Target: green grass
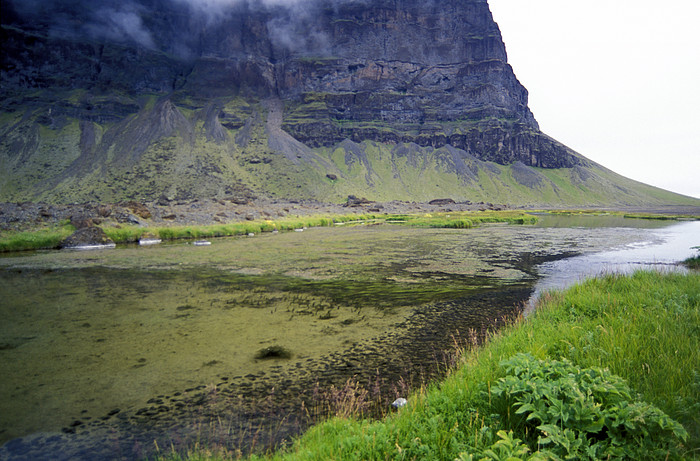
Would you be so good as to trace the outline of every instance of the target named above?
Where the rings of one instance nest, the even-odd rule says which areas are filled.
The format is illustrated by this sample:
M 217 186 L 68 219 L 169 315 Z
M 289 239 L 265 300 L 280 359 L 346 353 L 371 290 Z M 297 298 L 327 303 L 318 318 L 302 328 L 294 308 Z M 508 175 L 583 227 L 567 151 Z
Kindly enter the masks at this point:
M 13 232 L 4 232 L 0 233 L 0 252 L 24 251 L 29 250 L 57 248 L 62 240 L 69 236 L 75 230 L 70 224 L 64 224 L 55 227 L 31 231 Z
M 323 460 L 330 459 L 506 459 L 508 454 L 519 454 L 515 459 L 527 459 L 525 453 L 545 449 L 544 442 L 537 446 L 538 437 L 545 437 L 540 430 L 513 417 L 519 407 L 505 404 L 501 396 L 505 381 L 514 379 L 510 372 L 520 374 L 530 369 L 518 363 L 526 353 L 536 369 L 551 379 L 537 382 L 529 378 L 525 384 L 553 390 L 552 368 L 568 367 L 564 379 L 576 377 L 595 384 L 592 391 L 615 403 L 605 409 L 597 402 L 591 408 L 618 414 L 589 427 L 593 432 L 607 424 L 623 435 L 622 446 L 631 449 L 664 433 L 669 436 L 653 447 L 665 449 L 670 458 L 697 458 L 700 454 L 700 274 L 662 274 L 655 272 L 638 272 L 630 276 L 612 275 L 586 281 L 563 292 L 549 293 L 541 300 L 535 313 L 526 319 L 521 319 L 491 336 L 486 345 L 464 352 L 461 363 L 443 381 L 419 390 L 409 397 L 409 405 L 380 421 L 335 417 L 313 427 L 285 450 L 251 459 Z M 599 432 L 590 442 L 605 441 L 612 432 Z M 567 424 L 559 417 L 561 427 L 549 429 L 562 435 Z M 662 430 L 643 431 L 657 423 Z M 674 424 L 666 415 L 681 423 L 684 429 Z M 568 392 L 570 384 L 555 391 Z M 203 457 L 194 457 L 184 459 L 220 459 Z M 575 438 L 577 433 L 569 431 L 568 436 Z M 685 430 L 689 436 L 683 443 Z
M 696 220 L 700 219 L 696 216 L 692 215 L 676 214 L 641 213 L 631 213 L 619 211 L 604 211 L 592 209 L 590 210 L 546 210 L 546 212 L 553 215 L 572 216 L 578 216 L 582 215 L 591 216 L 617 216 L 629 219 L 659 220 L 663 221 L 668 220 Z M 540 211 L 545 212 L 545 210 L 541 210 Z
M 118 227 L 104 226 L 103 231 L 116 243 L 133 243 L 146 236 L 157 237 L 164 240 L 212 238 L 243 235 L 277 231 L 292 231 L 296 229 L 315 227 L 327 227 L 351 223 L 386 222 L 425 227 L 460 228 L 470 228 L 480 223 L 495 222 L 503 222 L 515 224 L 531 224 L 537 221 L 535 217 L 522 212 L 495 212 L 439 213 L 432 215 L 393 215 L 375 214 L 317 215 L 271 220 L 245 221 L 232 223 L 201 226 L 178 226 L 154 227 L 122 226 Z M 0 252 L 16 251 L 45 248 L 57 248 L 61 241 L 74 230 L 70 225 L 58 228 L 21 232 L 6 232 L 0 235 Z
M 535 224 L 537 221 L 537 216 L 529 215 L 524 213 L 511 211 L 494 211 L 490 212 L 443 212 L 426 214 L 396 215 L 390 216 L 386 218 L 386 222 L 417 227 L 438 228 L 461 228 L 468 229 L 483 223 Z
M 248 221 L 206 226 L 182 226 L 155 228 L 150 231 L 163 239 L 200 238 L 212 238 L 229 236 L 246 235 L 251 233 L 256 234 L 264 232 L 283 231 L 291 231 L 298 229 L 313 227 L 327 227 L 342 223 L 375 221 L 379 215 L 363 215 L 314 216 L 271 220 Z

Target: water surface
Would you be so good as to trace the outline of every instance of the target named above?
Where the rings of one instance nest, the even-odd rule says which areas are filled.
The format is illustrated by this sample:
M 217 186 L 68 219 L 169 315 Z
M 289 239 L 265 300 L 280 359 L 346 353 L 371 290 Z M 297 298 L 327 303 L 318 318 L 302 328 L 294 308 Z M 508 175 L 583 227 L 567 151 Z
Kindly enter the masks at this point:
M 306 231 L 214 240 L 211 246 L 199 247 L 180 242 L 148 248 L 128 247 L 99 251 L 48 251 L 0 257 L 0 366 L 3 371 L 0 390 L 0 455 L 12 458 L 50 456 L 55 459 L 128 459 L 151 452 L 154 440 L 177 446 L 203 440 L 244 450 L 278 442 L 313 421 L 314 415 L 329 410 L 319 405 L 350 380 L 371 389 L 374 408 L 382 408 L 413 386 L 443 370 L 448 352 L 457 340 L 474 341 L 509 316 L 518 313 L 531 294 L 609 268 L 613 258 L 625 264 L 640 260 L 639 250 L 660 249 L 654 262 L 682 260 L 691 255 L 698 224 L 614 219 L 609 220 L 546 218 L 537 226 L 490 225 L 474 229 L 417 229 L 392 225 L 310 229 Z
M 607 273 L 630 273 L 637 270 L 686 271 L 685 267 L 677 263 L 694 255 L 693 247 L 700 245 L 700 221 L 676 222 L 651 222 L 642 219 L 642 224 L 650 224 L 649 231 L 637 240 L 612 246 L 611 248 L 596 252 L 583 254 L 560 260 L 547 262 L 538 266 L 539 278 L 532 297 L 533 302 L 544 291 L 564 288 L 590 277 Z M 627 225 L 638 224 L 631 220 L 626 220 L 617 225 Z

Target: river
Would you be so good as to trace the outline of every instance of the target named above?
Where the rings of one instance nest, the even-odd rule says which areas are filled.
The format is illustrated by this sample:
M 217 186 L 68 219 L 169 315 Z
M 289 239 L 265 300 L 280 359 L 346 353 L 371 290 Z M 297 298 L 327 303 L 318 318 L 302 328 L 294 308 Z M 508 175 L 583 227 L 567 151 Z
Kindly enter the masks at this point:
M 390 411 L 390 402 L 445 371 L 457 347 L 478 343 L 490 329 L 497 328 L 545 289 L 560 288 L 597 273 L 647 267 L 678 268 L 674 263 L 695 254 L 691 247 L 700 245 L 700 223 L 597 217 L 543 217 L 537 226 L 488 225 L 473 229 L 419 229 L 386 224 L 330 228 L 216 240 L 207 247 L 178 242 L 151 247 L 126 246 L 102 251 L 41 251 L 0 257 L 0 369 L 0 458 L 131 459 L 152 453 L 155 447 L 181 447 L 196 442 L 236 450 L 265 449 L 304 429 L 317 418 L 338 411 L 341 398 L 355 394 L 360 408 L 374 415 Z

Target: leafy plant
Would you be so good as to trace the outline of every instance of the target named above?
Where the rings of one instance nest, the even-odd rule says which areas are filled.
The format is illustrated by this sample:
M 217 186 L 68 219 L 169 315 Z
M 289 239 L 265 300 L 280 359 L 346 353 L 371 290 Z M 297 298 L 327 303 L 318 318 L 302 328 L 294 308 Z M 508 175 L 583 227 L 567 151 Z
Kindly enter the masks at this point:
M 535 455 L 526 456 L 530 451 L 529 447 L 523 443 L 520 439 L 515 438 L 512 431 L 506 432 L 502 430 L 496 433 L 500 440 L 496 442 L 489 448 L 476 457 L 472 454 L 463 453 L 454 461 L 513 461 L 541 459 L 548 459 L 545 457 L 535 457 Z
M 529 436 L 526 441 L 531 451 L 562 459 L 603 459 L 607 458 L 660 459 L 670 456 L 679 457 L 679 444 L 689 438 L 686 429 L 653 405 L 633 399 L 629 386 L 623 379 L 605 370 L 594 368 L 581 369 L 565 359 L 558 361 L 539 360 L 528 354 L 519 354 L 499 364 L 505 368 L 507 375 L 496 382 L 490 389 L 490 397 L 496 413 L 500 415 L 504 425 Z M 483 453 L 487 459 L 505 459 L 494 455 L 502 452 L 506 444 L 514 450 L 523 451 L 515 442 L 500 435 L 501 440 Z

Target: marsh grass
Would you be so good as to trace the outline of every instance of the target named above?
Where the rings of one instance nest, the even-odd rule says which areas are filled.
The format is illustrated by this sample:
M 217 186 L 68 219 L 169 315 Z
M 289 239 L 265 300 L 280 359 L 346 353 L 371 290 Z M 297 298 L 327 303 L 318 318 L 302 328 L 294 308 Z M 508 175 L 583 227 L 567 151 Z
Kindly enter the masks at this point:
M 199 431 L 189 435 L 189 442 L 183 443 L 182 437 L 175 443 L 163 443 L 154 450 L 149 459 L 162 460 L 226 460 L 256 458 L 252 453 L 264 453 L 269 456 L 286 451 L 293 441 L 292 436 L 298 434 L 320 422 L 337 418 L 344 421 L 364 419 L 374 421 L 380 421 L 398 412 L 390 405 L 396 398 L 422 392 L 436 376 L 443 376 L 458 363 L 464 350 L 473 348 L 482 340 L 488 328 L 496 328 L 496 321 L 482 332 L 470 330 L 466 338 L 452 335 L 452 346 L 442 353 L 435 354 L 433 368 L 415 373 L 407 364 L 408 375 L 388 378 L 377 369 L 375 375 L 360 377 L 354 375 L 341 382 L 321 384 L 317 382 L 304 393 L 299 405 L 278 407 L 272 402 L 276 388 L 272 388 L 267 399 L 249 400 L 239 396 L 239 403 L 227 404 L 225 415 L 200 423 Z M 240 419 L 234 415 L 241 414 L 268 414 L 267 421 L 250 420 L 241 424 Z
M 58 247 L 61 241 L 70 235 L 75 229 L 67 222 L 55 227 L 33 231 L 13 232 L 8 231 L 0 233 L 0 252 L 23 251 Z
M 445 212 L 422 214 L 395 215 L 384 218 L 387 223 L 405 225 L 416 227 L 437 228 L 447 228 L 468 229 L 486 223 L 530 224 L 534 224 L 538 221 L 536 216 L 520 212 L 508 211 L 496 211 L 492 212 Z
M 670 214 L 646 213 L 638 212 L 634 213 L 619 211 L 614 211 L 590 209 L 588 210 L 537 210 L 540 212 L 556 215 L 567 216 L 616 216 L 631 219 L 656 220 L 664 221 L 669 220 L 695 220 L 699 219 L 698 216 L 685 214 Z
M 696 256 L 686 259 L 684 262 L 685 265 L 690 268 L 696 270 L 700 270 L 700 256 Z
M 364 223 L 378 219 L 377 215 L 338 215 L 336 216 L 316 216 L 271 220 L 248 221 L 204 226 L 178 226 L 153 228 L 149 230 L 163 239 L 172 240 L 177 239 L 210 238 L 255 234 L 278 231 L 290 231 L 313 227 L 326 227 L 353 222 Z
M 524 213 L 504 211 L 506 212 L 476 212 L 438 213 L 434 215 L 406 215 L 360 214 L 296 217 L 282 219 L 235 222 L 226 224 L 155 227 L 124 226 L 103 226 L 106 235 L 116 243 L 133 243 L 146 236 L 156 236 L 162 240 L 199 239 L 248 235 L 279 231 L 288 231 L 316 227 L 329 227 L 337 225 L 352 224 L 391 223 L 422 227 L 467 229 L 482 223 L 502 222 L 516 224 L 534 224 L 538 218 Z M 6 232 L 0 235 L 0 252 L 17 251 L 46 248 L 57 248 L 62 240 L 71 234 L 74 229 L 70 224 L 55 228 L 24 232 Z

